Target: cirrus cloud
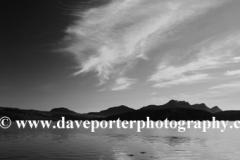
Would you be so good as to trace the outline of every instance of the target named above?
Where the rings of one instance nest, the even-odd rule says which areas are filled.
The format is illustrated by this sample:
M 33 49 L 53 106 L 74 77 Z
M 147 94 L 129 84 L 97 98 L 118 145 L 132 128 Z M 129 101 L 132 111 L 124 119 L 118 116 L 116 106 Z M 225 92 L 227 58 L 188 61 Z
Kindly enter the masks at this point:
M 200 1 L 196 0 L 188 0 L 182 1 L 172 0 L 168 1 L 150 0 L 114 0 L 103 6 L 92 8 L 82 13 L 75 14 L 80 17 L 73 25 L 69 26 L 66 31 L 68 35 L 65 39 L 70 43 L 66 50 L 74 54 L 79 65 L 80 70 L 75 73 L 75 76 L 84 72 L 89 72 L 93 71 L 98 73 L 98 76 L 102 84 L 111 79 L 115 80 L 125 75 L 128 70 L 133 66 L 138 59 L 147 59 L 148 50 L 152 47 L 164 41 L 170 33 L 171 35 L 179 29 L 180 24 L 185 23 L 197 16 L 201 15 L 213 7 L 218 6 L 224 2 L 217 0 L 204 0 Z
M 157 87 L 166 87 L 174 85 L 194 83 L 199 82 L 203 82 L 203 80 L 212 80 L 214 76 L 211 75 L 211 70 L 221 68 L 225 68 L 230 65 L 234 64 L 239 65 L 236 59 L 240 54 L 239 52 L 240 48 L 240 33 L 235 34 L 223 39 L 212 40 L 208 40 L 194 46 L 184 53 L 183 59 L 189 59 L 185 57 L 187 56 L 192 57 L 190 61 L 184 61 L 180 64 L 174 64 L 171 60 L 167 61 L 161 62 L 157 68 L 154 74 L 149 77 L 148 81 L 157 82 L 152 86 Z M 232 72 L 228 72 L 225 74 L 236 74 L 240 71 L 233 71 Z M 178 57 L 174 57 L 175 59 L 179 59 Z M 218 76 L 214 78 L 219 78 Z
M 240 70 L 230 70 L 232 71 L 228 71 L 224 74 L 228 76 L 240 75 Z
M 115 80 L 115 84 L 113 85 L 111 90 L 115 91 L 129 89 L 129 88 L 132 84 L 136 83 L 136 80 L 135 79 L 131 79 L 123 77 L 121 78 L 119 78 Z

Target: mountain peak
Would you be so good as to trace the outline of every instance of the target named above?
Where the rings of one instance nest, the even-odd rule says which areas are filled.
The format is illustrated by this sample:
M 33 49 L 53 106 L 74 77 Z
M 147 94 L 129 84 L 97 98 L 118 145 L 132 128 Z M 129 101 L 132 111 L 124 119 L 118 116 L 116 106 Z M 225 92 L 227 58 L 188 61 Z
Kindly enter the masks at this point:
M 51 110 L 49 111 L 52 112 L 65 113 L 77 113 L 73 111 L 68 109 L 69 108 L 61 107 L 59 108 L 54 108 Z
M 181 101 L 172 99 L 173 100 L 168 101 L 166 104 L 160 105 L 152 105 L 146 106 L 141 108 L 140 110 L 160 110 L 165 109 L 182 108 L 193 109 L 202 110 L 212 113 L 220 112 L 221 110 L 221 109 L 217 107 L 213 107 L 211 110 L 205 103 L 193 104 L 192 106 L 189 102 L 185 101 Z
M 170 107 L 171 105 L 171 109 L 173 107 L 177 107 L 190 108 L 191 106 L 188 102 L 184 101 L 181 101 L 172 99 L 172 101 L 171 99 L 168 103 L 164 104 Z
M 172 99 L 167 103 L 177 103 L 181 101 Z
M 211 108 L 212 113 L 222 112 L 222 110 L 217 106 L 215 106 Z
M 99 111 L 101 112 L 91 112 L 87 114 L 92 115 L 106 116 L 110 116 L 118 114 L 120 114 L 133 111 L 135 110 L 124 105 L 120 105 L 120 106 L 111 107 L 105 110 Z
M 189 103 L 185 101 L 184 101 L 171 99 L 168 103 Z
M 206 107 L 208 106 L 204 103 L 200 103 L 198 104 L 194 104 L 194 106 L 197 106 Z
M 111 107 L 105 110 L 119 109 L 122 108 L 123 109 L 130 108 L 124 105 L 120 105 L 120 106 Z

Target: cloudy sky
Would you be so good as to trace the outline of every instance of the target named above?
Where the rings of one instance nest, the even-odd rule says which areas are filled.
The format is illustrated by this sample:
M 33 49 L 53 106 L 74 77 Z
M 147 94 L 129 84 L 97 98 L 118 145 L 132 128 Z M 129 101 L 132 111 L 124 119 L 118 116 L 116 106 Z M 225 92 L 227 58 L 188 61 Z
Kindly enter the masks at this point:
M 209 107 L 218 106 L 224 110 L 231 109 L 240 110 L 240 101 L 239 97 L 240 87 L 240 0 L 234 0 L 147 0 L 42 0 L 24 0 L 18 1 L 10 0 L 1 2 L 1 20 L 3 25 L 0 26 L 0 71 L 1 75 L 0 82 L 0 105 L 5 106 L 46 110 L 56 107 L 66 107 L 79 112 L 96 111 L 123 104 L 133 108 L 138 108 L 150 104 L 163 104 L 171 99 L 184 100 L 192 103 L 206 103 Z

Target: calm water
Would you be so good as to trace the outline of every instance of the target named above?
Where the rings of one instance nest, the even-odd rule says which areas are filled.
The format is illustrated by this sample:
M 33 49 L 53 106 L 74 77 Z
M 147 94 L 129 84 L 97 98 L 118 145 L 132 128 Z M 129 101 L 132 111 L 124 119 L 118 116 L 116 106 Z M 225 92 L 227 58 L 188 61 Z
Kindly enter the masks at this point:
M 19 130 L 13 127 L 12 127 L 7 130 L 0 129 L 0 160 L 15 159 L 19 160 L 22 159 L 26 160 L 39 159 L 64 160 L 68 159 L 77 160 L 176 160 L 191 160 L 195 159 L 204 160 L 211 159 L 222 160 L 238 160 L 240 156 L 240 143 L 239 136 L 240 130 L 234 129 L 229 129 L 223 133 L 218 130 L 210 130 L 206 133 L 202 133 L 201 130 L 196 130 L 192 129 L 180 134 L 177 130 L 171 129 L 144 129 L 141 133 L 137 133 L 135 129 L 120 129 L 99 129 L 94 133 L 90 133 L 90 131 L 85 129 L 64 130 L 44 129 L 39 129 L 29 130 L 31 129 Z

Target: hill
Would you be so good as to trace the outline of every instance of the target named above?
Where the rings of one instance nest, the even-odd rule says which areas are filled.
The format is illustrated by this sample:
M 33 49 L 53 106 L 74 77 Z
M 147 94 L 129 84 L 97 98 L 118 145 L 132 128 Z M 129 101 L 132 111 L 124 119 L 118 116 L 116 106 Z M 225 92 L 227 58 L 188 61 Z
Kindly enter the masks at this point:
M 165 104 L 161 105 L 151 105 L 140 108 L 140 110 L 160 110 L 174 108 L 180 108 L 193 109 L 206 111 L 212 113 L 222 112 L 221 111 L 221 109 L 220 109 L 216 106 L 212 108 L 207 107 L 206 104 L 203 103 L 199 104 L 194 104 L 192 105 L 185 101 L 170 100 L 170 101 Z
M 150 117 L 151 120 L 165 120 L 166 118 L 169 120 L 211 120 L 213 115 L 212 113 L 206 111 L 193 109 L 183 108 L 167 108 L 169 109 L 155 110 L 150 109 L 148 110 L 139 110 L 122 114 L 113 116 L 110 116 L 105 119 L 110 120 L 118 120 L 116 119 L 125 120 L 146 120 L 146 117 Z
M 116 115 L 125 113 L 135 111 L 135 110 L 126 106 L 122 105 L 120 106 L 112 107 L 105 110 L 103 110 L 99 112 L 89 112 L 88 115 L 93 115 L 102 116 L 106 117 Z
M 9 117 L 10 119 L 14 121 L 15 120 L 51 120 L 55 121 L 60 120 L 63 115 L 66 119 L 77 120 L 84 120 L 89 119 L 96 118 L 96 115 L 95 117 L 93 116 L 85 115 L 77 113 L 68 109 L 53 109 L 50 111 L 29 110 L 15 108 L 5 107 L 0 107 L 0 117 L 5 116 Z M 66 111 L 68 112 L 65 112 Z
M 51 110 L 50 111 L 50 112 L 57 113 L 70 113 L 75 114 L 77 113 L 73 111 L 68 109 L 68 108 L 61 107 L 59 108 L 54 108 Z
M 64 107 L 58 108 L 53 108 L 52 110 L 48 111 L 30 110 L 14 108 L 6 107 L 0 107 L 0 117 L 7 116 L 13 120 L 60 120 L 63 115 L 66 119 L 77 120 L 93 120 L 91 119 L 100 120 L 104 119 L 107 120 L 115 120 L 119 118 L 122 120 L 146 120 L 146 117 L 150 117 L 151 120 L 164 120 L 167 118 L 170 120 L 211 120 L 213 116 L 218 120 L 240 120 L 240 111 L 223 111 L 218 107 L 216 106 L 212 108 L 207 107 L 204 103 L 198 104 L 194 104 L 192 105 L 185 101 L 171 100 L 165 104 L 161 105 L 149 105 L 136 110 L 123 105 L 109 108 L 98 112 L 90 112 L 86 114 L 81 114 Z

